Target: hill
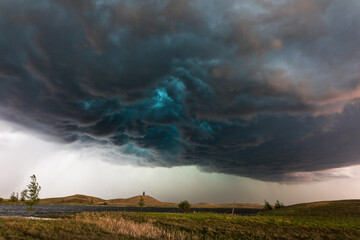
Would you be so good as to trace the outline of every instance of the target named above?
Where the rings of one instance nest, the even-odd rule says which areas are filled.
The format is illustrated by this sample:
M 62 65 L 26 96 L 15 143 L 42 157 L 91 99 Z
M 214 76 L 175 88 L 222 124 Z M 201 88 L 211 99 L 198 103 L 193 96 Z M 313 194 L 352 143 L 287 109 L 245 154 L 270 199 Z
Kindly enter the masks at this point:
M 58 204 L 89 205 L 93 204 L 98 205 L 102 205 L 125 206 L 137 206 L 141 196 L 136 196 L 128 198 L 122 198 L 106 200 L 97 197 L 78 194 L 74 195 L 62 197 L 50 198 L 41 199 L 39 204 Z M 169 206 L 177 206 L 176 204 L 170 203 L 162 202 L 150 196 L 144 195 L 143 197 L 145 201 L 145 206 L 162 206 L 160 207 Z
M 40 204 L 97 204 L 102 203 L 106 200 L 100 198 L 78 194 L 74 195 L 64 197 L 50 198 L 41 199 L 40 201 Z
M 128 198 L 123 198 L 111 199 L 107 200 L 92 196 L 88 196 L 79 194 L 63 197 L 49 198 L 41 199 L 39 204 L 60 204 L 83 205 L 100 205 L 123 206 L 137 206 L 140 199 L 141 195 L 135 196 Z M 222 204 L 204 203 L 196 203 L 191 205 L 194 208 L 233 208 L 231 207 L 240 208 L 250 208 L 260 209 L 264 206 L 259 204 L 238 203 L 234 205 L 232 204 L 225 204 L 227 203 Z M 145 206 L 160 207 L 178 207 L 178 203 L 173 203 L 158 201 L 160 200 L 147 195 L 143 196 L 145 202 Z
M 334 218 L 350 216 L 360 218 L 360 200 L 338 200 L 336 201 L 325 201 L 306 203 L 297 204 L 285 207 L 280 209 L 267 212 L 263 213 L 266 215 L 283 216 L 293 217 L 322 218 Z
M 192 207 L 197 208 L 234 208 L 232 207 L 238 208 L 255 209 L 262 209 L 263 207 L 263 205 L 259 204 L 241 203 L 232 204 L 224 203 L 220 204 L 208 203 L 195 203 L 197 204 L 192 204 Z
M 125 198 L 111 199 L 106 201 L 106 203 L 110 205 L 121 206 L 138 206 L 138 203 L 140 199 L 141 195 L 137 195 L 139 196 L 129 197 L 131 198 Z M 162 202 L 150 196 L 146 195 L 144 195 L 143 198 L 144 198 L 145 206 L 149 206 L 166 207 L 173 207 L 178 205 L 174 203 L 172 203 Z

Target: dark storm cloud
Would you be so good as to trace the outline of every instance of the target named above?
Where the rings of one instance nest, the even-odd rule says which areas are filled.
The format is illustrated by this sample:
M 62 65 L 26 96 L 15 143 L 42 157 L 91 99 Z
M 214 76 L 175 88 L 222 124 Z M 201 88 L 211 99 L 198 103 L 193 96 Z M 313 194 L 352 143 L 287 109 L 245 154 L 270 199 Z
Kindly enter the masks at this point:
M 271 181 L 283 181 L 302 180 L 303 173 L 360 164 L 360 131 L 357 126 L 360 119 L 360 53 L 357 49 L 360 36 L 360 7 L 358 1 L 312 0 L 266 1 L 207 1 L 203 0 L 97 1 L 40 0 L 29 2 L 9 0 L 0 2 L 0 114 L 2 118 L 15 122 L 66 142 L 80 142 L 107 148 L 114 162 L 121 162 L 119 156 L 124 154 L 136 157 L 135 163 L 150 166 L 167 166 L 197 165 L 204 170 L 225 173 Z

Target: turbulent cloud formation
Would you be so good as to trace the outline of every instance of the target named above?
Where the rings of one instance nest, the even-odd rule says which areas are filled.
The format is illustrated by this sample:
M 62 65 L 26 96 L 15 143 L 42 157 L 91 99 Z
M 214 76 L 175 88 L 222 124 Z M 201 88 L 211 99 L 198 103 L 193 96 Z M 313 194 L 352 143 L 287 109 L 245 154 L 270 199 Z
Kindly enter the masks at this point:
M 39 0 L 35 1 L 5 0 L 0 2 L 0 118 L 20 124 L 65 142 L 80 142 L 106 148 L 115 163 L 123 161 L 116 154 L 127 154 L 137 164 L 152 166 L 172 166 L 195 165 L 204 170 L 244 176 L 269 181 L 284 181 L 301 180 L 302 173 L 360 164 L 360 129 L 358 125 L 360 118 L 360 53 L 357 49 L 360 36 L 360 5 L 357 0 L 289 0 L 281 1 L 259 0 L 253 1 L 223 0 L 149 0 L 145 1 L 115 0 Z

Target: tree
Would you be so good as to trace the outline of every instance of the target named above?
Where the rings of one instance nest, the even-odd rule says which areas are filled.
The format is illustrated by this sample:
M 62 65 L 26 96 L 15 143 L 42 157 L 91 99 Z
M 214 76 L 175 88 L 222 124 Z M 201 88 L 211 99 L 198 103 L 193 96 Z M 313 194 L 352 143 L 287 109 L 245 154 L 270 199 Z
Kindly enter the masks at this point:
M 178 206 L 179 206 L 179 207 L 183 212 L 184 213 L 185 213 L 189 210 L 191 206 L 187 200 L 183 201 L 181 201 Z
M 40 185 L 37 182 L 35 174 L 29 177 L 31 180 L 29 185 L 27 185 L 27 189 L 23 191 L 27 191 L 26 192 L 25 198 L 28 200 L 24 203 L 27 205 L 28 215 L 29 216 L 30 216 L 30 212 L 34 210 L 34 205 L 38 204 L 40 200 L 39 197 L 39 193 L 41 189 Z
M 141 213 L 142 211 L 142 210 L 145 204 L 143 196 L 140 196 L 140 198 L 138 204 L 140 208 L 141 206 Z
M 273 209 L 271 205 L 270 205 L 268 201 L 265 200 L 264 209 L 265 210 L 272 210 Z
M 10 197 L 9 200 L 11 202 L 17 202 L 18 200 L 18 194 L 15 194 L 15 192 L 12 192 Z
M 281 202 L 280 202 L 277 200 L 274 205 L 275 209 L 283 208 L 284 206 L 285 205 Z
M 26 199 L 27 189 L 26 189 L 22 191 L 20 195 L 21 197 L 20 196 L 20 201 L 23 201 L 23 203 Z

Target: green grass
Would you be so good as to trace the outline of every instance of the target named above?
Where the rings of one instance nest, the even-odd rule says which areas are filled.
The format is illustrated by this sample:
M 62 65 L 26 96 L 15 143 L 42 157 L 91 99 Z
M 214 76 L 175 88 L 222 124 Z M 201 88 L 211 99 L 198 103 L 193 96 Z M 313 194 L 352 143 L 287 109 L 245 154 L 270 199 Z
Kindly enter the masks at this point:
M 53 221 L 43 220 L 29 220 L 17 218 L 0 218 L 0 238 L 11 239 L 139 239 L 360 239 L 360 201 L 339 201 L 335 202 L 329 202 L 302 204 L 271 211 L 254 216 L 242 216 L 208 213 L 191 213 L 187 214 L 165 213 L 140 213 L 118 212 L 94 213 L 85 213 L 70 215 L 56 216 Z

